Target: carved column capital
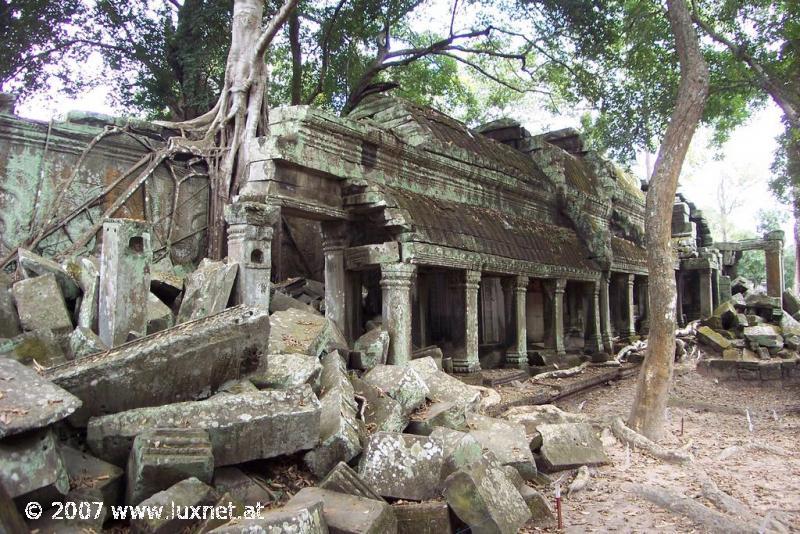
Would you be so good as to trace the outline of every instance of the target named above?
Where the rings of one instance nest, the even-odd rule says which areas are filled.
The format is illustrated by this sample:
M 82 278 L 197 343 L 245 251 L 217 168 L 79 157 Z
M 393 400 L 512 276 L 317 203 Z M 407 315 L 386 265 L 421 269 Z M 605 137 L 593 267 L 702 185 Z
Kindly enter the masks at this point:
M 473 290 L 477 291 L 479 287 L 481 279 L 481 272 L 473 270 L 466 270 L 465 273 L 465 278 L 464 285 L 467 290 Z
M 410 287 L 416 273 L 417 266 L 413 264 L 401 263 L 383 263 L 381 266 L 381 279 L 380 283 L 382 288 L 399 287 Z

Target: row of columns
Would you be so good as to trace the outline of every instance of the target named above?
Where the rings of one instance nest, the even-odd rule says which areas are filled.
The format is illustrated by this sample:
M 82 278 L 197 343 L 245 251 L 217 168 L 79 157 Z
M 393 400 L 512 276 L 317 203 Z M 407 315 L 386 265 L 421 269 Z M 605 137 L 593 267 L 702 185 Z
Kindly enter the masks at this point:
M 401 263 L 381 263 L 382 313 L 386 327 L 390 335 L 389 364 L 401 364 L 410 360 L 412 353 L 412 287 L 417 271 L 416 265 Z M 460 373 L 472 373 L 480 370 L 479 353 L 478 296 L 482 272 L 475 270 L 465 270 L 463 279 L 452 288 L 462 293 L 464 305 L 463 322 L 459 322 L 458 328 L 463 328 L 463 348 L 453 357 L 453 371 Z M 610 279 L 609 274 L 604 274 L 600 281 L 589 285 L 590 318 L 587 350 L 593 353 L 611 353 L 613 349 L 612 343 L 609 289 Z M 514 333 L 511 346 L 504 357 L 507 367 L 524 368 L 527 364 L 527 316 L 526 302 L 529 280 L 528 276 L 515 276 L 511 281 L 512 308 L 510 317 Z M 553 331 L 554 343 L 553 349 L 560 354 L 565 354 L 564 337 L 564 297 L 567 279 L 556 279 L 552 281 L 553 299 L 551 323 Z M 626 281 L 626 335 L 635 336 L 633 295 L 634 291 L 634 275 L 629 275 Z M 326 278 L 326 297 L 337 298 L 337 284 L 331 284 L 331 290 Z M 326 301 L 326 311 L 333 320 L 337 312 L 332 312 Z M 327 264 L 330 255 L 326 251 L 326 275 L 329 271 Z
M 277 207 L 246 202 L 229 205 L 225 214 L 228 225 L 228 256 L 241 266 L 236 299 L 240 303 L 269 308 L 272 228 L 278 215 Z M 386 327 L 390 335 L 389 363 L 399 364 L 412 360 L 412 286 L 417 270 L 416 265 L 401 263 L 383 263 L 381 267 L 382 313 Z M 349 332 L 348 293 L 344 254 L 347 244 L 343 224 L 325 223 L 323 227 L 323 243 L 325 279 L 325 314 L 344 332 Z M 464 300 L 463 329 L 463 350 L 454 356 L 453 366 L 454 372 L 469 373 L 480 371 L 479 352 L 478 295 L 482 273 L 477 270 L 466 270 L 462 280 L 455 289 L 461 292 Z M 610 353 L 612 349 L 609 288 L 610 276 L 605 272 L 599 282 L 589 285 L 590 323 L 591 334 L 587 338 L 589 351 Z M 527 328 L 526 305 L 529 277 L 520 275 L 511 279 L 513 300 L 511 320 L 514 333 L 513 342 L 506 355 L 506 366 L 519 368 L 527 366 Z M 553 300 L 551 321 L 555 352 L 564 354 L 564 297 L 567 279 L 552 280 Z M 626 299 L 628 320 L 625 334 L 635 336 L 633 305 L 634 275 L 628 275 Z

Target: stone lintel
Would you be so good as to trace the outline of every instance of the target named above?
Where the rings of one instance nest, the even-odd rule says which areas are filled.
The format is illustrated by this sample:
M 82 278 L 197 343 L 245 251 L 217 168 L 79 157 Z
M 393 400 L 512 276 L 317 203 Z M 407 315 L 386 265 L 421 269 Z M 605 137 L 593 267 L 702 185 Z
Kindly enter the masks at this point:
M 347 270 L 363 270 L 381 264 L 396 263 L 400 261 L 400 244 L 394 241 L 384 243 L 358 246 L 345 249 L 345 264 Z

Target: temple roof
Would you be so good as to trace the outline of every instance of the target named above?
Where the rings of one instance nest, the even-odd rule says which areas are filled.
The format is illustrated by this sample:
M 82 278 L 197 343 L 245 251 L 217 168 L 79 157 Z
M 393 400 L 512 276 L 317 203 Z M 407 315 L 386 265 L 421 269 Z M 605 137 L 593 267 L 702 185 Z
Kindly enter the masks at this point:
M 612 239 L 613 265 L 615 270 L 644 273 L 647 271 L 647 264 L 646 249 L 628 240 L 614 236 Z
M 409 230 L 402 236 L 402 240 L 440 245 L 480 253 L 545 265 L 573 268 L 586 271 L 595 271 L 599 269 L 590 258 L 591 254 L 577 234 L 569 228 L 527 218 L 514 217 L 496 210 L 436 199 L 428 196 L 396 188 L 380 186 L 381 192 L 387 207 L 401 208 Z

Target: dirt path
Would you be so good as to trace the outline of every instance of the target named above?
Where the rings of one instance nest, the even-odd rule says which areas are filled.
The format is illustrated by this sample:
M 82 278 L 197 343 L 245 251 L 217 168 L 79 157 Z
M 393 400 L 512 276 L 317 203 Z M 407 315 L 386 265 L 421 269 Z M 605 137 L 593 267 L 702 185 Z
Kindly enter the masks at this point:
M 772 514 L 793 532 L 800 532 L 800 386 L 775 389 L 740 384 L 730 385 L 719 384 L 697 374 L 693 364 L 681 364 L 676 370 L 673 398 L 681 399 L 682 407 L 672 406 L 669 410 L 669 435 L 662 444 L 674 449 L 691 441 L 694 462 L 684 466 L 670 465 L 626 448 L 614 439 L 605 444 L 612 463 L 593 470 L 589 489 L 563 499 L 564 524 L 566 532 L 702 532 L 703 528 L 684 517 L 662 510 L 626 490 L 625 486 L 631 482 L 658 485 L 689 496 L 708 506 L 713 506 L 702 498 L 699 483 L 693 474 L 699 469 L 704 470 L 718 487 L 749 506 L 754 514 L 743 519 L 761 525 L 765 516 Z M 592 417 L 615 415 L 627 416 L 632 400 L 636 380 L 631 378 L 558 402 L 559 407 L 568 411 L 585 413 Z M 727 447 L 744 447 L 752 443 L 772 447 L 772 451 L 744 449 L 724 460 L 717 459 Z M 723 413 L 704 411 L 709 405 L 722 407 Z M 574 472 L 568 472 L 563 481 L 566 488 Z M 749 411 L 752 427 L 751 432 L 745 411 Z

